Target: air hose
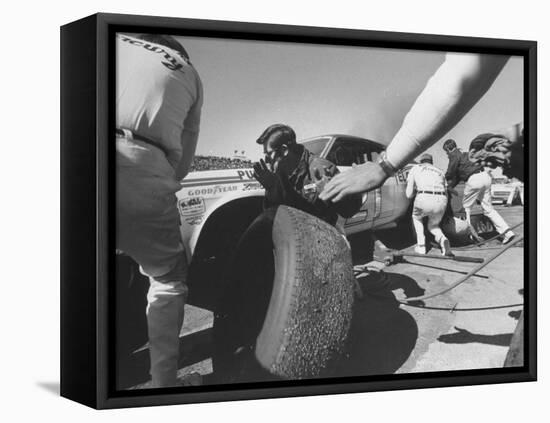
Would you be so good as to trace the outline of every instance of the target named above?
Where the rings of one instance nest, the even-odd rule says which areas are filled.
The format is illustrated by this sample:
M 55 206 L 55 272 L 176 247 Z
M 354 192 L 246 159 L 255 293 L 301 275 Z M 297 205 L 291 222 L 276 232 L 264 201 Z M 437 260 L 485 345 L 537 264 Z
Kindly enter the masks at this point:
M 409 298 L 402 300 L 398 300 L 398 302 L 405 304 L 412 302 L 422 301 L 428 299 L 444 294 L 450 291 L 460 285 L 472 276 L 478 272 L 498 257 L 516 244 L 524 239 L 524 237 L 520 236 L 509 243 L 501 249 L 488 258 L 487 258 L 485 262 L 477 266 L 448 287 L 440 291 L 434 293 L 428 294 L 421 296 Z

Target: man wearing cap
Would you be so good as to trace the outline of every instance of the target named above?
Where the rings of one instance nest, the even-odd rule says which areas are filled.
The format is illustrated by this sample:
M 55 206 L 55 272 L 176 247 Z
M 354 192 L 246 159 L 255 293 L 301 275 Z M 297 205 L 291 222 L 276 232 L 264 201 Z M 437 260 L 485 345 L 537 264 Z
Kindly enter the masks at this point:
M 140 265 L 140 271 L 149 277 L 150 284 L 147 296 L 147 319 L 152 387 L 178 386 L 179 334 L 183 323 L 184 309 L 187 293 L 187 262 L 179 227 L 179 217 L 175 193 L 181 189 L 180 180 L 187 174 L 194 155 L 198 137 L 202 100 L 202 85 L 199 76 L 182 45 L 174 37 L 157 34 L 117 34 L 116 45 L 116 204 L 116 248 L 124 252 Z
M 407 199 L 415 196 L 412 218 L 417 238 L 417 245 L 414 250 L 420 254 L 426 254 L 425 238 L 424 231 L 423 219 L 427 217 L 427 225 L 428 229 L 433 235 L 436 241 L 440 246 L 443 255 L 452 255 L 449 241 L 445 236 L 439 226 L 447 205 L 447 198 L 445 174 L 438 168 L 433 165 L 433 159 L 431 155 L 426 153 L 420 157 L 420 163 L 412 168 L 409 173 L 406 190 Z
M 297 143 L 295 132 L 290 126 L 282 124 L 274 124 L 265 129 L 256 142 L 263 146 L 265 159 L 254 165 L 254 176 L 266 190 L 264 208 L 274 207 L 278 205 L 287 205 L 309 213 L 333 225 L 338 221 L 338 215 L 348 219 L 360 210 L 361 204 L 361 195 L 354 195 L 339 203 L 325 202 L 318 198 L 326 183 L 335 175 L 339 173 L 338 168 L 331 162 L 315 155 L 310 152 L 302 145 Z
M 459 183 L 464 181 L 465 185 L 462 204 L 466 214 L 467 223 L 471 224 L 471 210 L 477 200 L 480 201 L 483 212 L 493 223 L 497 232 L 503 235 L 503 244 L 506 244 L 512 240 L 515 235 L 501 216 L 492 206 L 491 191 L 491 186 L 492 180 L 490 175 L 486 172 L 481 164 L 471 161 L 467 153 L 461 151 L 453 139 L 447 139 L 443 145 L 443 149 L 447 154 L 449 159 L 449 163 L 446 176 L 450 188 L 454 188 Z

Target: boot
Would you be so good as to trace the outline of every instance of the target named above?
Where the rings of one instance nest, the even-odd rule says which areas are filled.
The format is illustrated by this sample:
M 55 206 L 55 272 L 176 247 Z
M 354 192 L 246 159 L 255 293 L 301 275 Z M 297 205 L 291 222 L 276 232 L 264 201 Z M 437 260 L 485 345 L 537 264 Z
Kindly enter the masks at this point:
M 453 254 L 451 250 L 451 246 L 449 240 L 445 237 L 446 238 L 442 238 L 441 243 L 440 241 L 441 251 L 443 256 L 453 256 Z

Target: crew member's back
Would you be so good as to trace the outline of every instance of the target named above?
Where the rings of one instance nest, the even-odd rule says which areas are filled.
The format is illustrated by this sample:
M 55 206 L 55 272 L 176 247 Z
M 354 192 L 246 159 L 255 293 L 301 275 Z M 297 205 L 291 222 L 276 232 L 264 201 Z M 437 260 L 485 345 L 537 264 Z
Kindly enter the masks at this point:
M 160 144 L 164 149 L 172 166 L 176 167 L 182 157 L 193 156 L 195 148 L 194 143 L 185 143 L 182 148 L 182 135 L 183 129 L 198 133 L 200 121 L 200 111 L 202 104 L 202 86 L 198 74 L 187 58 L 180 52 L 165 46 L 126 35 L 118 34 L 117 39 L 116 124 L 118 128 L 124 128 Z

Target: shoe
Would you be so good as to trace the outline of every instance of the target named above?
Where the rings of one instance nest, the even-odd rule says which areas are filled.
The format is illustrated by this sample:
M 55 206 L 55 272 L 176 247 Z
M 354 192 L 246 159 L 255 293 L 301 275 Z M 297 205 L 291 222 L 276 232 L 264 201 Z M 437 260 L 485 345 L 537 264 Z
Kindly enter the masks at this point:
M 416 246 L 415 246 L 414 250 L 417 254 L 421 254 L 425 255 L 426 253 L 426 249 L 425 245 L 418 245 Z
M 515 237 L 515 233 L 514 233 L 511 231 L 507 231 L 505 234 L 503 239 L 502 242 L 503 245 L 507 244 Z
M 453 254 L 451 250 L 451 246 L 449 241 L 447 238 L 443 238 L 441 241 L 441 251 L 443 256 L 453 256 Z

